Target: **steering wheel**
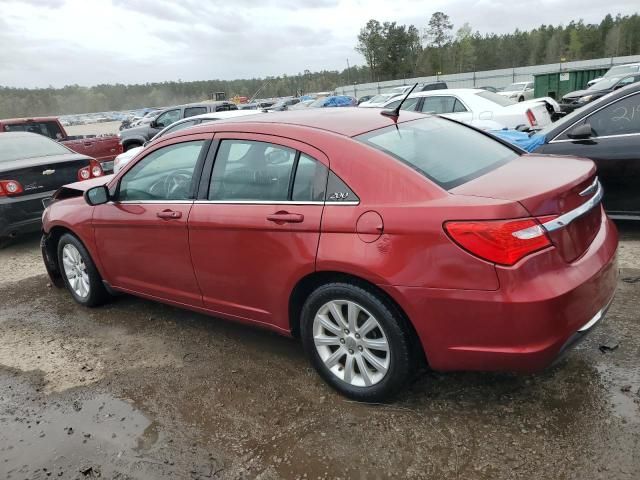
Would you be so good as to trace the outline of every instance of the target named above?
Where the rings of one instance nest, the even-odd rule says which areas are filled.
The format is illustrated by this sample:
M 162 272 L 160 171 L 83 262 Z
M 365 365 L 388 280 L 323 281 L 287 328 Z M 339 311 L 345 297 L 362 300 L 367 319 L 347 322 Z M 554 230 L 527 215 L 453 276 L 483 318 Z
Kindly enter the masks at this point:
M 175 199 L 182 197 L 186 198 L 189 193 L 189 189 L 191 184 L 192 172 L 184 169 L 172 172 L 152 184 L 150 188 L 150 192 L 154 198 Z

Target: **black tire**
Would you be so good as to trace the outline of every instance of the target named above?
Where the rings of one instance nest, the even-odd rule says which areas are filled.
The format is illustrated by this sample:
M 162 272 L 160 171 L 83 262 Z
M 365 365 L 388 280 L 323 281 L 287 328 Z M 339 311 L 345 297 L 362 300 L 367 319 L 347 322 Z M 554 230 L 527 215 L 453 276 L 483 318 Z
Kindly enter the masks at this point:
M 403 388 L 409 380 L 414 362 L 409 331 L 402 316 L 384 297 L 360 286 L 348 283 L 331 283 L 318 288 L 309 295 L 302 309 L 301 316 L 301 336 L 304 348 L 314 368 L 327 383 L 340 393 L 355 400 L 366 402 L 377 402 L 390 398 Z M 336 376 L 324 363 L 315 345 L 313 327 L 315 317 L 320 308 L 333 300 L 345 300 L 357 303 L 373 315 L 382 329 L 389 347 L 389 368 L 380 381 L 370 386 L 355 386 Z
M 131 149 L 142 146 L 141 144 L 134 142 L 135 143 L 130 143 L 124 146 L 123 151 L 125 152 Z
M 57 254 L 59 269 L 66 288 L 71 294 L 75 301 L 80 304 L 87 307 L 95 307 L 104 304 L 110 297 L 103 284 L 102 279 L 94 264 L 89 253 L 79 239 L 70 233 L 65 233 L 59 240 L 57 247 Z M 74 246 L 79 253 L 85 266 L 85 270 L 88 276 L 89 290 L 88 294 L 83 297 L 77 294 L 72 287 L 66 274 L 63 259 L 63 249 L 68 244 Z
M 518 102 L 522 102 L 524 101 L 524 97 L 520 96 L 522 97 L 519 97 Z

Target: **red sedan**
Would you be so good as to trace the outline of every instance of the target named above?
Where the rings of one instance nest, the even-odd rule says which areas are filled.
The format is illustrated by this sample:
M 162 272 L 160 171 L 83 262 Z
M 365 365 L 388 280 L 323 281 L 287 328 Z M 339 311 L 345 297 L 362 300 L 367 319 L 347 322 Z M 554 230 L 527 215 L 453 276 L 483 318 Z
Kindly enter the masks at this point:
M 102 304 L 113 292 L 124 292 L 300 337 L 316 370 L 331 386 L 354 399 L 375 401 L 400 390 L 422 359 L 439 371 L 466 370 L 538 371 L 552 364 L 603 317 L 615 291 L 617 231 L 601 207 L 602 192 L 593 162 L 575 158 L 528 155 L 467 126 L 442 118 L 403 112 L 397 119 L 369 109 L 337 109 L 325 111 L 292 111 L 206 125 L 172 134 L 149 146 L 117 175 L 69 185 L 58 191 L 44 214 L 43 255 L 52 280 L 68 288 L 75 301 L 90 307 Z

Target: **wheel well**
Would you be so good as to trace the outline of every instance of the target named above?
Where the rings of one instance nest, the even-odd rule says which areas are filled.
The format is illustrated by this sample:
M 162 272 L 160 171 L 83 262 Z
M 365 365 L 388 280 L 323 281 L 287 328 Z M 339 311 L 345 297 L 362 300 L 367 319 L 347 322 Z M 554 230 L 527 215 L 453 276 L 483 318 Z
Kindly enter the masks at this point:
M 426 353 L 423 348 L 416 331 L 413 325 L 400 305 L 386 292 L 374 284 L 360 277 L 353 275 L 340 272 L 328 271 L 323 271 L 310 274 L 300 280 L 294 288 L 291 294 L 289 302 L 289 325 L 291 333 L 294 337 L 299 338 L 300 334 L 300 315 L 305 301 L 310 294 L 317 288 L 326 284 L 340 282 L 352 284 L 358 286 L 375 294 L 381 298 L 391 309 L 396 311 L 402 319 L 409 334 L 413 349 L 419 359 L 426 362 Z

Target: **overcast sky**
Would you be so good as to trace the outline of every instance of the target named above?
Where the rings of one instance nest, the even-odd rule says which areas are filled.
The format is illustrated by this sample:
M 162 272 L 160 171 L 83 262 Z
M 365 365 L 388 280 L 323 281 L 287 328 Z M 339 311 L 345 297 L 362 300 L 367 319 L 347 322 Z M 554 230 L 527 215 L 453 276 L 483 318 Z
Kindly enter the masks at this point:
M 475 31 L 501 33 L 548 24 L 567 23 L 571 20 L 581 18 L 588 22 L 598 22 L 608 13 L 632 14 L 638 11 L 638 0 L 423 0 L 72 0 L 0 0 L 0 85 L 27 87 L 63 86 L 69 84 L 92 85 L 103 83 L 140 83 L 170 80 L 234 79 L 298 73 L 305 70 L 344 69 L 348 57 L 351 65 L 364 62 L 354 50 L 358 30 L 371 18 L 425 27 L 432 12 L 440 10 L 450 15 L 455 29 L 468 21 Z

